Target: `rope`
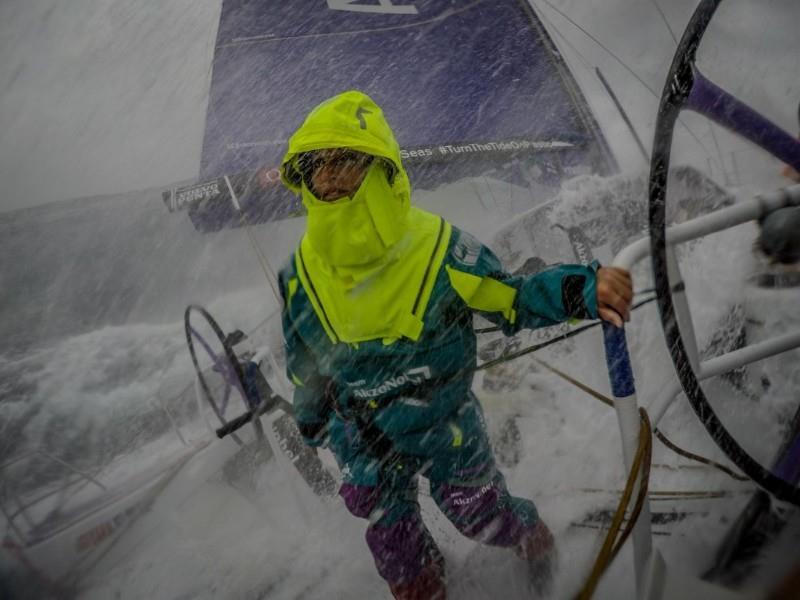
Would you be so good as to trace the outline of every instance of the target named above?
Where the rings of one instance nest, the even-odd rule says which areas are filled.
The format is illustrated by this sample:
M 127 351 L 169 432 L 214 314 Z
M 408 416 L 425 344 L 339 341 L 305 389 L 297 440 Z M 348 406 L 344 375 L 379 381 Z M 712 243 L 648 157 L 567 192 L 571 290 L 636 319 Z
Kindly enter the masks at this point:
M 642 422 L 640 429 L 640 445 L 644 444 L 643 456 L 641 468 L 641 484 L 634 507 L 627 525 L 614 547 L 613 553 L 609 562 L 613 560 L 632 532 L 644 506 L 645 501 L 648 495 L 650 470 L 652 462 L 652 427 L 647 413 L 644 408 L 640 407 L 639 411 Z
M 652 436 L 650 422 L 645 410 L 641 407 L 639 411 L 641 420 L 639 435 L 639 444 L 627 479 L 626 485 L 609 529 L 588 578 L 579 592 L 576 596 L 576 600 L 588 600 L 594 592 L 601 578 L 622 547 L 632 531 L 644 505 L 648 490 L 650 466 L 652 455 Z M 629 505 L 637 479 L 641 474 L 641 485 L 630 517 L 620 535 L 620 532 L 626 511 Z
M 651 502 L 658 501 L 710 499 L 729 497 L 739 494 L 752 494 L 752 489 L 747 489 L 743 490 L 650 490 L 649 494 Z M 614 490 L 598 488 L 578 488 L 576 492 L 585 493 L 620 494 L 623 490 Z M 651 469 L 660 465 L 651 464 Z
M 233 204 L 238 213 L 240 222 L 247 234 L 271 290 L 280 308 L 282 302 L 281 297 L 277 288 L 277 279 L 266 257 L 263 253 L 254 236 L 239 203 L 239 201 L 228 176 L 225 176 L 224 179 L 230 195 Z
M 279 294 L 276 283 L 277 279 L 255 238 L 249 225 L 245 221 L 242 213 L 242 222 L 250 240 L 252 246 L 257 255 L 262 270 L 268 282 L 270 288 L 274 296 L 278 302 L 278 307 L 282 303 L 280 294 Z
M 614 53 L 587 30 L 550 2 L 550 0 L 541 0 L 554 11 L 579 30 L 601 48 L 627 71 L 656 99 L 661 97 L 628 65 L 618 56 Z M 704 151 L 708 156 L 710 154 L 703 143 L 697 136 L 679 116 L 677 121 L 685 128 L 687 132 L 697 143 Z M 556 29 L 552 20 L 550 20 L 551 25 Z M 584 60 L 587 59 L 581 55 Z
M 727 466 L 681 448 L 669 440 L 659 429 L 655 429 L 654 434 L 665 446 L 679 455 L 702 464 L 711 466 L 725 473 L 737 481 L 750 481 L 749 477 L 738 474 Z M 501 363 L 506 362 L 538 350 L 578 334 L 602 323 L 598 321 L 589 325 L 573 330 L 558 338 L 553 339 L 483 363 L 476 368 L 476 370 L 484 370 Z M 609 406 L 613 408 L 614 404 L 612 399 L 542 360 L 535 357 L 531 357 L 535 362 L 591 396 Z M 647 303 L 651 302 L 656 298 L 651 298 L 641 302 L 633 307 L 633 310 Z
M 578 328 L 568 332 L 561 336 L 520 350 L 509 354 L 505 354 L 495 359 L 483 363 L 476 368 L 476 370 L 484 370 L 494 366 L 520 357 L 539 350 L 551 345 L 565 340 L 581 333 L 600 324 L 599 320 L 598 322 Z
M 476 370 L 484 370 L 496 365 L 536 351 L 548 346 L 575 336 L 589 329 L 599 326 L 603 322 L 598 320 L 586 325 L 572 330 L 562 335 L 547 341 L 524 348 L 516 352 L 510 353 L 489 361 L 485 362 L 478 366 Z M 655 295 L 632 306 L 631 310 L 633 311 L 643 306 L 656 300 Z M 494 327 L 490 328 L 476 329 L 475 333 L 487 333 L 501 331 L 502 327 Z
M 553 367 L 544 361 L 535 357 L 532 357 L 534 361 L 586 393 L 610 407 L 614 407 L 614 401 L 596 390 L 554 367 Z
M 715 461 L 693 453 L 681 448 L 669 440 L 659 429 L 655 429 L 654 434 L 664 445 L 678 454 L 686 458 L 697 462 L 703 464 L 711 466 L 725 473 L 737 481 L 750 481 L 749 477 L 738 474 L 728 467 Z M 532 357 L 534 361 L 576 387 L 598 400 L 611 407 L 615 406 L 613 400 L 601 393 L 560 370 L 535 357 Z
M 737 481 L 750 481 L 749 477 L 741 475 L 724 465 L 715 462 L 702 456 L 687 451 L 679 447 L 672 442 L 656 427 L 654 434 L 665 446 L 676 453 L 689 459 L 700 463 L 709 465 L 714 467 L 725 473 Z
M 648 494 L 649 478 L 652 460 L 652 439 L 654 434 L 646 411 L 640 407 L 639 411 L 641 422 L 639 434 L 639 444 L 627 480 L 626 485 L 609 529 L 587 580 L 576 597 L 577 600 L 588 600 L 594 592 L 602 576 L 613 561 L 633 530 L 641 512 Z M 560 370 L 533 356 L 534 361 L 555 374 L 608 406 L 614 406 L 613 400 Z M 737 480 L 747 480 L 723 465 L 681 449 L 656 430 L 655 434 L 666 446 L 682 456 L 717 468 Z M 620 533 L 638 475 L 641 475 L 641 484 L 629 519 Z

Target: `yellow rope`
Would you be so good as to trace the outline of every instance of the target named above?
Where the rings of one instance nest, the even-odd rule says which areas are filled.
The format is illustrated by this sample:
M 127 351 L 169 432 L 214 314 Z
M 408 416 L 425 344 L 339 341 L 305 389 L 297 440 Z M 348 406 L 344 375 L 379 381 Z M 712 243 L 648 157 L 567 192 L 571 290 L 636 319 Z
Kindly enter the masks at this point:
M 739 494 L 752 494 L 752 489 L 748 488 L 739 490 L 650 490 L 649 494 L 651 502 L 658 501 L 704 499 L 728 497 Z M 575 491 L 582 493 L 621 494 L 623 490 L 613 490 L 597 488 L 579 488 Z M 658 465 L 651 465 L 651 469 L 656 466 Z
M 652 459 L 652 445 L 653 433 L 649 418 L 644 408 L 639 407 L 641 422 L 638 446 L 625 488 L 600 551 L 587 580 L 576 597 L 577 600 L 588 600 L 594 592 L 601 578 L 633 530 L 643 507 L 648 494 L 649 478 Z M 610 406 L 614 406 L 613 400 L 556 368 L 533 356 L 534 361 L 593 397 Z M 733 471 L 715 462 L 682 450 L 667 440 L 664 444 L 685 457 L 717 467 L 736 479 L 740 479 Z M 618 538 L 636 481 L 641 474 L 641 485 L 630 517 Z M 659 439 L 664 440 L 662 433 Z
M 640 445 L 644 444 L 644 454 L 641 466 L 641 484 L 634 507 L 627 525 L 616 543 L 611 557 L 609 563 L 614 559 L 622 546 L 632 532 L 644 506 L 645 501 L 648 495 L 650 471 L 652 460 L 652 429 L 648 414 L 646 413 L 645 409 L 641 408 L 639 410 L 642 423 L 640 430 Z
M 632 531 L 640 514 L 647 494 L 650 465 L 652 454 L 652 436 L 649 418 L 645 410 L 640 408 L 641 425 L 639 435 L 639 444 L 627 480 L 626 485 L 611 524 L 589 576 L 576 597 L 577 600 L 588 600 L 594 592 L 601 578 Z M 633 510 L 625 528 L 617 539 L 617 536 L 621 528 L 637 479 L 641 473 L 641 486 Z
M 562 371 L 535 357 L 531 358 L 539 364 L 586 393 L 610 407 L 614 407 L 614 401 L 611 399 L 587 385 L 581 382 Z

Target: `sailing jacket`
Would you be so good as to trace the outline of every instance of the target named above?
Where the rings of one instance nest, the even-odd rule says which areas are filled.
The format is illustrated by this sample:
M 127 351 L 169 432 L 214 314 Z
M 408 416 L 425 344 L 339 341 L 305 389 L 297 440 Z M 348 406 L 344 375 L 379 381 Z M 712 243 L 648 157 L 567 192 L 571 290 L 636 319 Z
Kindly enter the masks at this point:
M 295 418 L 307 443 L 322 444 L 328 431 L 340 431 L 342 427 L 327 428 L 332 418 L 355 423 L 374 453 L 393 451 L 422 457 L 468 444 L 474 429 L 484 426 L 470 389 L 476 365 L 476 338 L 472 325 L 472 313 L 479 312 L 511 334 L 522 328 L 549 326 L 571 318 L 596 318 L 596 266 L 562 265 L 529 277 L 513 277 L 504 272 L 497 257 L 471 235 L 410 204 L 411 189 L 398 144 L 381 108 L 367 95 L 353 90 L 337 95 L 316 107 L 292 136 L 280 169 L 283 183 L 302 198 L 308 212 L 306 233 L 278 279 L 284 303 L 283 322 L 288 377 L 294 382 Z M 306 166 L 319 149 L 344 148 L 373 157 L 359 188 L 351 196 L 324 203 L 314 195 Z
M 336 340 L 326 330 L 324 307 L 316 311 L 311 301 L 316 302 L 314 284 L 303 271 L 302 247 L 294 254 L 279 276 L 284 302 L 283 323 L 288 376 L 295 384 L 294 400 L 295 418 L 307 444 L 318 445 L 324 442 L 329 420 L 337 417 L 370 427 L 372 432 L 382 434 L 395 451 L 424 456 L 463 444 L 480 422 L 459 413 L 468 400 L 477 360 L 476 341 L 472 316 L 476 312 L 502 327 L 505 334 L 513 334 L 521 329 L 550 326 L 572 318 L 597 318 L 595 280 L 596 265 L 559 265 L 531 276 L 512 276 L 504 272 L 495 254 L 468 233 L 453 227 L 439 268 L 428 274 L 433 286 L 418 340 L 402 338 L 387 343 L 382 339 L 350 343 Z M 440 219 L 443 229 L 448 225 Z

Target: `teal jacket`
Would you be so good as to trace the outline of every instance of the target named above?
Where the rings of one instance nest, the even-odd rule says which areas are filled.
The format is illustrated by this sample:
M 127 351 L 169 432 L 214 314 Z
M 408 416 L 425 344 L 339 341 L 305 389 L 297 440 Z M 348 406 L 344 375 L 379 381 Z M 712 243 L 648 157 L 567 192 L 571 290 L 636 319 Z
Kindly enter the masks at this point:
M 298 284 L 294 255 L 278 276 L 285 306 L 282 317 L 288 377 L 296 384 L 293 401 L 296 420 L 306 442 L 313 446 L 325 443 L 331 419 L 337 418 L 358 423 L 369 430 L 371 438 L 380 437 L 383 448 L 418 456 L 427 456 L 466 444 L 474 428 L 483 426 L 482 419 L 474 417 L 474 411 L 465 410 L 477 364 L 477 343 L 472 321 L 473 312 L 477 312 L 501 327 L 508 336 L 524 328 L 546 327 L 574 318 L 597 318 L 595 275 L 598 265 L 560 265 L 530 276 L 512 276 L 505 272 L 494 253 L 469 234 L 453 227 L 445 257 L 439 268 L 424 320 L 423 332 L 416 342 L 403 338 L 387 345 L 378 340 L 350 344 L 332 342 L 312 307 L 307 290 Z M 453 286 L 447 266 L 460 272 L 497 280 L 515 289 L 513 324 L 503 312 L 483 312 L 472 308 Z

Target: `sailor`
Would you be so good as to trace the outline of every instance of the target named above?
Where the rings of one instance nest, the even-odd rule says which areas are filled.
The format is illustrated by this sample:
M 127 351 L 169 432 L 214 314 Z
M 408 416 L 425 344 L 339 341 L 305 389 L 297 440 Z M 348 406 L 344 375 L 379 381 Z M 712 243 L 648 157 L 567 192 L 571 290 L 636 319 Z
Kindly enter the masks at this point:
M 351 514 L 369 521 L 365 538 L 380 573 L 397 599 L 445 598 L 444 560 L 421 517 L 417 496 L 418 476 L 429 479 L 432 499 L 461 533 L 482 543 L 511 549 L 529 564 L 532 578 L 544 586 L 554 561 L 554 538 L 530 500 L 511 496 L 491 450 L 481 406 L 471 389 L 476 363 L 476 338 L 472 324 L 473 313 L 481 314 L 512 334 L 522 329 L 549 326 L 571 319 L 602 318 L 619 326 L 629 317 L 633 283 L 627 270 L 564 264 L 530 276 L 506 274 L 495 254 L 470 234 L 411 204 L 411 190 L 397 141 L 380 107 L 360 91 L 348 91 L 317 105 L 290 139 L 281 167 L 282 182 L 301 197 L 308 213 L 305 233 L 280 275 L 287 371 L 294 384 L 295 418 L 306 442 L 312 446 L 326 445 L 337 458 L 344 480 L 339 492 Z

